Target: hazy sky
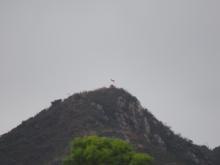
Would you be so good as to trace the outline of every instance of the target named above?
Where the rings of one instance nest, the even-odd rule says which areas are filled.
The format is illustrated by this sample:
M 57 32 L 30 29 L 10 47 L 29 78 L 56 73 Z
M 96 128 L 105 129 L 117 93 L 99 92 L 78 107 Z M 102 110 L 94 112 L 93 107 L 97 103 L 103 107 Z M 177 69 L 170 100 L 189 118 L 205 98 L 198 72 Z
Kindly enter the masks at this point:
M 160 120 L 170 126 L 175 132 L 180 133 L 185 137 L 191 138 L 197 144 L 205 144 L 211 147 L 220 145 L 220 23 L 220 0 L 214 0 L 101 0 L 0 0 L 0 134 L 5 133 L 20 123 L 50 105 L 51 101 L 58 98 L 64 98 L 73 93 L 85 90 L 90 90 L 104 86 L 110 86 L 109 78 L 116 79 L 116 85 L 124 88 L 139 98 L 143 106 L 147 108 Z

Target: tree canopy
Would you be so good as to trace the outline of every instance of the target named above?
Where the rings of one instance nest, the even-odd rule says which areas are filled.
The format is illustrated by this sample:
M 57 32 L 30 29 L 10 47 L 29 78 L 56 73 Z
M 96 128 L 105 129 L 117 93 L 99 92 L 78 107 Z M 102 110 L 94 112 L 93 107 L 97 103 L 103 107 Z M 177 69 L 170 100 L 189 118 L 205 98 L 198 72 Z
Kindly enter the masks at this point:
M 74 139 L 71 143 L 70 153 L 69 154 L 63 161 L 63 165 L 150 165 L 152 161 L 152 157 L 147 154 L 139 153 L 135 152 L 133 147 L 126 142 L 122 140 L 110 138 L 94 136 L 85 136 L 87 137 L 82 137 Z

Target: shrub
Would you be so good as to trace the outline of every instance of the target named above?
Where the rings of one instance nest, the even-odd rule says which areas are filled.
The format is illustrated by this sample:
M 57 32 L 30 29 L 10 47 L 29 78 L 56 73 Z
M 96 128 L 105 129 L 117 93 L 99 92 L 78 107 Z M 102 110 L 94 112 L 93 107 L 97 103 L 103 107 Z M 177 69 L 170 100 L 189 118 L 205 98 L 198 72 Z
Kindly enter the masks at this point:
M 110 138 L 93 136 L 86 136 L 88 137 L 83 137 L 74 139 L 71 143 L 71 149 L 69 155 L 64 159 L 63 164 L 64 165 L 147 165 L 151 164 L 152 159 L 149 155 L 141 153 L 136 153 L 131 145 L 130 145 L 126 142 L 122 140 Z

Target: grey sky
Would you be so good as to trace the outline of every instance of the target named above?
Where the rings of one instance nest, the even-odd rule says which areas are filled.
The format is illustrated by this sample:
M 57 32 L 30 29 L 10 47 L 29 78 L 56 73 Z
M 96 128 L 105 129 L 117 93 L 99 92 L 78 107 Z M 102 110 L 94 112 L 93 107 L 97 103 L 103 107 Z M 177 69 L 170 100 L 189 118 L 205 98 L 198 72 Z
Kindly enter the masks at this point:
M 109 85 L 109 79 L 113 78 L 117 81 L 116 85 L 126 89 L 139 98 L 143 106 L 148 108 L 157 118 L 170 126 L 175 132 L 180 133 L 185 137 L 191 138 L 196 144 L 205 144 L 213 147 L 220 144 L 220 124 L 219 120 L 220 112 L 220 30 L 220 1 L 215 0 L 108 0 L 30 0 L 0 0 L 0 134 L 4 133 L 17 125 L 22 121 L 34 115 L 44 108 L 48 107 L 51 101 L 58 98 L 64 98 L 73 93 Z

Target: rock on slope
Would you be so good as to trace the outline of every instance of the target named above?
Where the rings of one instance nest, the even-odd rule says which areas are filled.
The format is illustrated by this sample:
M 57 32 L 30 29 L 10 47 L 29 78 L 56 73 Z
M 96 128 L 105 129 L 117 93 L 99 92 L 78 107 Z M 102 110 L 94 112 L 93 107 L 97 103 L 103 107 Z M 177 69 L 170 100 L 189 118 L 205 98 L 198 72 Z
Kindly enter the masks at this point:
M 218 147 L 217 147 L 214 149 L 212 154 L 214 162 L 215 165 L 220 165 L 220 146 Z
M 125 139 L 137 147 L 139 151 L 147 152 L 154 156 L 155 160 L 154 164 L 159 165 L 214 165 L 210 157 L 211 152 L 208 148 L 192 144 L 192 142 L 174 134 L 170 129 L 159 121 L 146 109 L 142 107 L 137 99 L 124 90 L 113 87 L 108 88 L 103 88 L 93 91 L 75 94 L 64 100 L 57 100 L 52 103 L 51 107 L 42 111 L 34 117 L 27 120 L 11 131 L 0 138 L 0 165 L 47 165 L 58 164 L 62 158 L 68 151 L 68 144 L 73 137 L 89 135 L 98 135 L 110 137 L 115 137 Z

